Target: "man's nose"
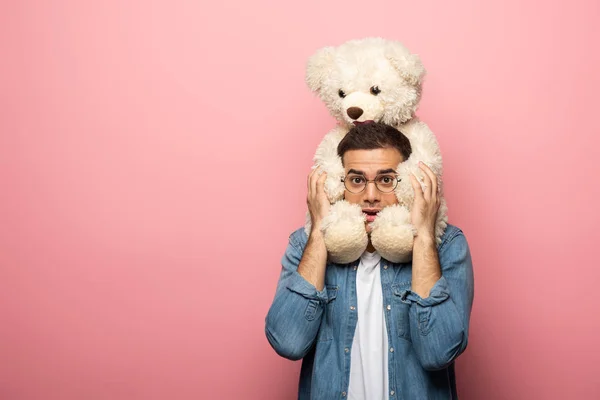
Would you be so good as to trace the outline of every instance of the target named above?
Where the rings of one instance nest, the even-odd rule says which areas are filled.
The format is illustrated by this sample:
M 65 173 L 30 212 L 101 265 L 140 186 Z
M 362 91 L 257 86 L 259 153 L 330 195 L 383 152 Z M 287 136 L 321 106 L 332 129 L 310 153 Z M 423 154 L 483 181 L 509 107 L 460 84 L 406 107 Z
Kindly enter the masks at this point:
M 380 200 L 379 197 L 379 191 L 376 186 L 374 182 L 368 182 L 365 189 L 365 200 L 370 203 L 373 203 Z

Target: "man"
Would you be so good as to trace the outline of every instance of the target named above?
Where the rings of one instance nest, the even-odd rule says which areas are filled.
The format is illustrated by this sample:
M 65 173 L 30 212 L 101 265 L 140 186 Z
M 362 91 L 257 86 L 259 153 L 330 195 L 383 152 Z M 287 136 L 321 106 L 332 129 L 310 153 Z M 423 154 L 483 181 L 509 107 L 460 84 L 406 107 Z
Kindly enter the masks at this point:
M 436 177 L 428 167 L 420 164 L 425 176 L 423 190 L 414 175 L 410 178 L 416 194 L 410 219 L 416 230 L 412 263 L 395 264 L 381 258 L 370 243 L 360 260 L 344 265 L 327 263 L 327 253 L 321 230 L 321 221 L 331 207 L 323 188 L 326 176 L 315 170 L 309 175 L 307 201 L 312 221 L 312 230 L 307 238 L 303 227 L 292 234 L 282 262 L 282 270 L 273 302 L 266 318 L 266 335 L 271 345 L 279 355 L 292 360 L 303 359 L 300 376 L 299 400 L 361 399 L 368 400 L 391 399 L 457 399 L 453 361 L 466 349 L 474 290 L 472 264 L 468 244 L 461 230 L 449 224 L 438 247 L 435 240 L 435 224 L 439 203 Z M 344 166 L 345 201 L 360 205 L 367 216 L 366 229 L 376 213 L 386 206 L 398 203 L 394 191 L 398 181 L 395 170 L 399 163 L 407 159 L 411 152 L 409 140 L 394 128 L 380 123 L 370 123 L 354 127 L 339 144 L 338 151 Z

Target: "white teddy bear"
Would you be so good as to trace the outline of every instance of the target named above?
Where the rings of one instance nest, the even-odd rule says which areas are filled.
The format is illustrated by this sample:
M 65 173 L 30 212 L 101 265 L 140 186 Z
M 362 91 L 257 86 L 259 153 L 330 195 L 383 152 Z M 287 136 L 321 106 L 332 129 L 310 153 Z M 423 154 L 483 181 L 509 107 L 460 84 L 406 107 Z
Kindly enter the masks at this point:
M 418 120 L 415 116 L 421 94 L 422 82 L 425 70 L 418 56 L 409 52 L 401 43 L 380 38 L 368 38 L 360 40 L 351 40 L 337 47 L 325 47 L 309 58 L 306 74 L 306 81 L 310 89 L 320 97 L 337 121 L 337 126 L 326 135 L 316 150 L 313 168 L 320 167 L 327 175 L 325 191 L 332 204 L 330 212 L 323 220 L 322 229 L 330 261 L 344 264 L 357 260 L 366 249 L 368 242 L 365 226 L 366 216 L 359 205 L 343 201 L 344 187 L 344 169 L 337 151 L 338 144 L 353 125 L 370 121 L 382 122 L 395 127 L 409 139 L 412 149 L 410 157 L 399 165 L 396 172 L 401 180 L 395 191 L 400 204 L 386 207 L 380 211 L 372 223 L 371 242 L 382 257 L 392 262 L 408 262 L 412 257 L 415 230 L 410 221 L 410 211 L 415 197 L 409 175 L 412 171 L 421 182 L 423 174 L 418 165 L 419 160 L 429 166 L 438 178 L 438 190 L 441 200 L 436 223 L 436 237 L 438 245 L 447 224 L 447 208 L 442 189 L 442 158 L 437 140 L 426 124 Z M 308 211 L 305 231 L 309 235 L 311 227 L 310 215 Z

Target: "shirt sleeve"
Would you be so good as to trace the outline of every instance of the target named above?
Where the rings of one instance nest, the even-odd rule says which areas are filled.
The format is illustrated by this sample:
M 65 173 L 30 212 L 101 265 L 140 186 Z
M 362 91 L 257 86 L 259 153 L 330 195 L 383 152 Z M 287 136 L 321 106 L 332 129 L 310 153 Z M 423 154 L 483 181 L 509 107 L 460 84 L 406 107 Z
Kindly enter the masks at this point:
M 423 367 L 428 370 L 436 370 L 445 368 L 457 358 L 467 348 L 470 317 L 474 294 L 474 278 L 471 255 L 467 241 L 462 231 L 459 230 L 440 247 L 439 258 L 443 276 L 436 282 L 426 299 L 407 289 L 403 294 L 403 299 L 411 304 L 409 313 L 410 317 L 410 330 L 413 347 Z
M 282 267 L 274 299 L 266 316 L 265 327 L 266 336 L 273 349 L 281 356 L 293 360 L 301 359 L 306 355 L 314 343 L 316 339 L 323 315 L 324 306 L 327 301 L 327 289 L 318 292 L 315 287 L 301 276 L 297 271 L 303 252 L 292 236 L 282 259 Z

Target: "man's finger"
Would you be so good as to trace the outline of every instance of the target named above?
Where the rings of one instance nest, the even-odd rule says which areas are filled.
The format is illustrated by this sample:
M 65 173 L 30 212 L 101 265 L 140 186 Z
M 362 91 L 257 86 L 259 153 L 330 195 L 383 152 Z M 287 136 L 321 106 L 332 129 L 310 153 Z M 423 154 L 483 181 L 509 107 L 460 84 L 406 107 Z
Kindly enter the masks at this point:
M 319 167 L 315 167 L 311 169 L 311 171 L 308 176 L 307 181 L 307 187 L 309 191 L 311 188 L 311 184 L 312 178 L 318 168 Z
M 438 185 L 437 177 L 433 171 L 425 164 L 421 162 L 420 164 L 422 167 L 421 169 L 428 175 L 431 181 L 431 197 L 436 196 L 437 194 L 437 183 Z
M 319 194 L 324 192 L 324 187 L 325 181 L 327 177 L 327 173 L 325 172 L 323 172 L 319 178 L 318 177 L 316 189 Z
M 423 175 L 423 179 L 424 189 L 423 191 L 425 200 L 429 201 L 431 200 L 432 188 L 432 182 L 429 175 L 423 167 L 424 165 L 423 163 L 419 163 L 419 165 L 424 172 Z
M 411 171 L 410 176 L 411 184 L 415 193 L 415 197 L 423 198 L 423 192 L 421 187 L 415 175 Z
M 309 188 L 311 194 L 312 192 L 312 195 L 316 195 L 317 190 L 316 185 L 317 187 L 317 182 L 319 178 L 319 172 L 321 171 L 321 167 L 320 166 L 314 169 L 312 176 L 311 174 L 310 189 Z

